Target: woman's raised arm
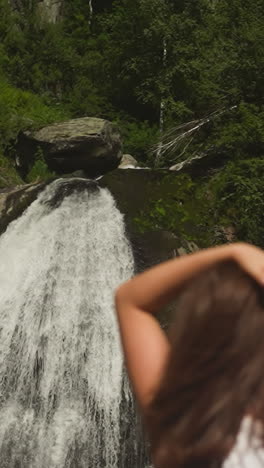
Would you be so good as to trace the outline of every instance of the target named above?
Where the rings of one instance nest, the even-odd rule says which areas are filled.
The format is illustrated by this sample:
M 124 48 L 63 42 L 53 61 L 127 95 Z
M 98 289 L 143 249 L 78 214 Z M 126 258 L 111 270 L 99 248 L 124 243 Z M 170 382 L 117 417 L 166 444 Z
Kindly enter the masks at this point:
M 242 268 L 250 274 L 258 281 L 264 283 L 264 251 L 248 244 L 238 243 L 211 248 L 168 261 L 152 268 L 120 286 L 116 293 L 116 307 L 122 343 L 128 372 L 138 401 L 143 409 L 148 406 L 158 385 L 170 351 L 168 339 L 160 327 L 158 322 L 153 315 L 162 307 L 175 298 L 180 287 L 199 272 L 208 268 L 217 262 L 228 260 L 236 260 Z

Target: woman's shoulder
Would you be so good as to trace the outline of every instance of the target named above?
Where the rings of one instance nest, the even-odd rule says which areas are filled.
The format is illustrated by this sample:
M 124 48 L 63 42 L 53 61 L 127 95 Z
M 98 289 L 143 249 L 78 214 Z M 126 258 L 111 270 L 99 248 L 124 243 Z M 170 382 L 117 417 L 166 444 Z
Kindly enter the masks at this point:
M 254 421 L 251 416 L 245 416 L 242 421 L 235 445 L 227 458 L 224 463 L 223 468 L 264 468 L 264 458 L 263 435 L 263 428 L 262 424 L 257 421 Z

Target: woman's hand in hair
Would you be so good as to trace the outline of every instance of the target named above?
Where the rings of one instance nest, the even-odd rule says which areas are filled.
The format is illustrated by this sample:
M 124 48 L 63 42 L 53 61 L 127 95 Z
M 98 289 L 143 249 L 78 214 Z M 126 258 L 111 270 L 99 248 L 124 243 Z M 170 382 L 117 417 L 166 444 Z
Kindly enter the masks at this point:
M 260 284 L 264 286 L 264 250 L 253 245 L 245 243 L 238 243 L 234 245 L 234 258 L 243 270 L 249 274 Z

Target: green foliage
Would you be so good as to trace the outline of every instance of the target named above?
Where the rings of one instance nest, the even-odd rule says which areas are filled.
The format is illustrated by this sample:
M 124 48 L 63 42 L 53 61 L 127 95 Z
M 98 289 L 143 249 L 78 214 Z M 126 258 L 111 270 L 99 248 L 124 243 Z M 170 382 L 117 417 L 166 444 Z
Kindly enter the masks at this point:
M 97 116 L 99 117 L 103 115 L 103 111 L 107 106 L 106 101 L 104 97 L 100 96 L 96 88 L 89 79 L 90 78 L 82 77 L 79 79 L 77 78 L 73 86 L 70 97 L 67 103 L 67 107 L 72 117 L 93 116 Z
M 161 167 L 171 165 L 177 158 L 184 159 L 194 154 L 212 151 L 229 159 L 230 163 L 209 180 L 192 181 L 187 175 L 179 175 L 176 185 L 167 179 L 168 188 L 157 186 L 157 193 L 151 193 L 151 203 L 136 221 L 142 229 L 154 228 L 174 230 L 199 240 L 204 245 L 212 239 L 215 225 L 223 226 L 234 225 L 239 238 L 263 245 L 263 201 L 264 111 L 263 105 L 264 71 L 264 13 L 262 0 L 211 1 L 207 0 L 116 0 L 106 9 L 92 17 L 86 0 L 65 0 L 64 19 L 57 24 L 47 24 L 39 17 L 37 3 L 21 1 L 22 11 L 13 11 L 8 0 L 0 0 L 0 151 L 7 156 L 12 154 L 11 147 L 19 131 L 72 117 L 93 116 L 108 118 L 119 125 L 124 139 L 124 152 L 133 154 L 143 165 L 154 165 L 155 155 L 149 149 L 159 140 L 159 127 L 169 130 L 186 122 L 200 119 L 217 110 L 231 110 L 208 122 L 194 137 L 190 144 L 179 147 L 169 157 L 165 155 L 160 163 Z M 43 158 L 37 160 L 28 175 L 28 180 L 51 177 Z M 18 177 L 12 163 L 1 158 L 0 176 L 11 183 Z M 164 111 L 164 123 L 160 126 L 161 104 Z
M 153 146 L 157 143 L 158 139 L 158 130 L 157 126 L 152 126 L 146 121 L 142 122 L 134 121 L 129 122 L 124 120 L 117 120 L 116 123 L 120 129 L 124 144 L 123 150 L 124 154 L 132 154 L 140 163 L 147 164 L 151 163 L 152 155 L 151 151 Z
M 181 174 L 164 177 L 160 183 L 156 183 L 151 192 L 148 203 L 142 209 L 140 215 L 135 217 L 134 222 L 140 232 L 156 230 L 166 230 L 171 231 L 183 238 L 190 241 L 194 241 L 199 245 L 204 247 L 228 241 L 224 233 L 225 229 L 233 229 L 236 239 L 246 241 L 264 247 L 264 158 L 253 158 L 245 160 L 230 162 L 212 177 L 208 179 L 195 180 L 187 174 Z
M 23 184 L 22 180 L 16 171 L 12 163 L 9 159 L 5 158 L 0 152 L 0 189 L 11 186 Z
M 253 136 L 247 126 L 247 120 L 255 120 L 256 128 L 260 127 L 263 117 L 261 109 L 264 70 L 263 35 L 264 14 L 260 1 L 246 2 L 239 0 L 234 4 L 229 2 L 211 2 L 204 0 L 194 2 L 174 2 L 167 0 L 125 0 L 115 2 L 112 11 L 97 18 L 101 37 L 104 30 L 104 49 L 100 51 L 100 65 L 107 79 L 107 85 L 102 89 L 115 106 L 136 118 L 157 125 L 160 117 L 160 105 L 162 100 L 164 107 L 165 129 L 208 114 L 218 109 L 228 109 L 237 103 L 239 110 L 226 120 L 225 114 L 195 136 L 193 143 L 188 148 L 187 156 L 196 150 L 198 146 L 205 150 L 213 145 L 217 148 L 225 146 L 228 151 L 231 147 L 230 158 L 235 152 L 245 156 L 253 149 L 241 143 L 241 139 Z M 263 128 L 255 136 L 255 144 L 260 148 L 263 135 Z M 165 158 L 161 164 L 165 166 L 170 163 Z M 245 109 L 248 117 L 242 116 Z M 174 156 L 179 156 L 180 150 Z
M 43 181 L 50 179 L 55 176 L 54 172 L 49 171 L 47 164 L 42 160 L 36 160 L 33 166 L 29 172 L 27 176 L 27 183 Z
M 106 10 L 91 17 L 88 3 L 83 0 L 65 0 L 64 20 L 56 24 L 47 24 L 39 18 L 35 3 L 22 2 L 23 14 L 12 10 L 8 0 L 0 0 L 0 70 L 15 87 L 29 90 L 48 98 L 49 106 L 63 108 L 63 113 L 74 117 L 93 115 L 121 122 L 124 130 L 126 151 L 133 152 L 143 161 L 153 164 L 153 159 L 147 158 L 148 148 L 156 138 L 156 129 L 159 125 L 161 100 L 164 108 L 164 127 L 168 129 L 221 108 L 228 108 L 241 103 L 239 111 L 228 118 L 224 116 L 200 132 L 188 148 L 187 156 L 201 144 L 204 149 L 213 146 L 226 148 L 232 157 L 235 153 L 246 156 L 256 148 L 262 151 L 263 128 L 263 113 L 261 109 L 264 69 L 263 36 L 264 13 L 261 0 L 227 2 L 212 2 L 205 0 L 174 2 L 170 0 L 117 0 Z M 243 143 L 248 138 L 252 141 L 254 133 L 254 145 Z M 171 162 L 165 158 L 161 164 L 165 166 Z
M 0 146 L 4 151 L 15 140 L 19 131 L 31 128 L 36 128 L 55 121 L 63 120 L 67 115 L 57 106 L 48 106 L 42 98 L 32 93 L 15 88 L 4 81 L 0 81 Z
M 206 188 L 210 193 L 211 215 L 216 224 L 229 225 L 233 225 L 239 238 L 245 241 L 251 242 L 264 248 L 264 187 L 263 183 L 264 177 L 264 158 L 253 158 L 229 163 L 224 169 L 211 179 Z
M 214 127 L 211 138 L 216 148 L 225 148 L 229 153 L 230 157 L 254 157 L 264 155 L 264 109 L 256 105 L 243 103 L 238 106 L 238 108 L 228 115 L 226 117 L 220 126 L 221 132 L 219 132 L 219 124 Z
M 35 157 L 35 161 L 32 167 L 27 175 L 27 182 L 29 183 L 43 181 L 50 179 L 56 175 L 54 172 L 50 171 L 44 158 L 43 152 L 42 151 L 40 147 L 39 149 L 36 153 Z
M 162 178 L 152 189 L 147 205 L 143 207 L 139 216 L 135 217 L 134 222 L 140 232 L 159 230 L 166 230 L 174 232 L 177 235 L 188 240 L 197 242 L 200 246 L 206 246 L 212 244 L 212 233 L 208 228 L 208 220 L 206 216 L 209 205 L 205 195 L 198 197 L 199 191 L 199 183 L 195 182 L 188 174 L 172 174 Z

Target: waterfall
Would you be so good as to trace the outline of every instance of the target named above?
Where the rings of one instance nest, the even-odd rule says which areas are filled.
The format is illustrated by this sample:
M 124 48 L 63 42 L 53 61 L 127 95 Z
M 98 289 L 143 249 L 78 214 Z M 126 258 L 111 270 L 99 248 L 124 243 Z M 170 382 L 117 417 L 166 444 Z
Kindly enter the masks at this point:
M 133 400 L 123 372 L 123 365 L 117 325 L 113 305 L 113 291 L 119 284 L 132 276 L 134 267 L 132 251 L 126 236 L 123 218 L 108 190 L 98 188 L 95 182 L 80 179 L 60 180 L 50 183 L 19 219 L 11 223 L 0 239 L 0 462 L 1 468 L 129 468 L 140 468 L 145 466 L 144 448 L 138 446 L 135 440 L 137 429 L 127 415 L 128 408 L 133 414 Z

